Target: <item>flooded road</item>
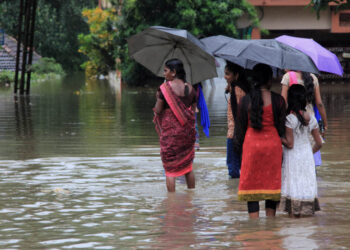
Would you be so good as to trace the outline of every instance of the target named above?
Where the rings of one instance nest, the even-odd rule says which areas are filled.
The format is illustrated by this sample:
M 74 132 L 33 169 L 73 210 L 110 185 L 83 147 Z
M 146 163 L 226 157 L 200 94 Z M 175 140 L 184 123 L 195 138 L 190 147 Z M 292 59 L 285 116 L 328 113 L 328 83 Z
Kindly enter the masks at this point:
M 314 218 L 290 219 L 280 211 L 274 219 L 249 220 L 246 210 L 246 204 L 237 201 L 238 180 L 228 179 L 226 164 L 226 101 L 223 93 L 224 82 L 204 86 L 211 119 L 210 139 L 200 134 L 200 151 L 196 152 L 194 167 L 197 182 L 195 190 L 187 191 L 184 178 L 178 178 L 176 194 L 167 194 L 165 184 L 165 178 L 159 155 L 158 138 L 151 121 L 155 92 L 153 88 L 126 88 L 120 93 L 103 81 L 84 81 L 72 78 L 62 82 L 48 81 L 33 86 L 30 98 L 14 98 L 12 90 L 0 89 L 0 165 L 1 169 L 0 190 L 0 249 L 201 249 L 350 249 L 349 235 L 350 231 L 350 83 L 341 83 L 321 85 L 322 98 L 326 106 L 329 119 L 329 129 L 322 151 L 323 165 L 317 169 L 320 205 L 322 210 Z M 280 90 L 277 84 L 273 89 Z

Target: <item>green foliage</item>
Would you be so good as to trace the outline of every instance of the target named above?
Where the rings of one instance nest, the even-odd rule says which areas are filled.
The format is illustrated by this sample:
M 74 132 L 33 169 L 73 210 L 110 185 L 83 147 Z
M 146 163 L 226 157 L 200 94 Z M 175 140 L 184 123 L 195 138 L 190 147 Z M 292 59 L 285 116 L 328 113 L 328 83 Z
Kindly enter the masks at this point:
M 51 73 L 63 76 L 64 75 L 65 75 L 64 71 L 61 65 L 56 62 L 55 59 L 51 58 L 47 58 L 43 57 L 38 62 L 33 65 L 32 66 L 32 71 L 33 73 L 42 74 L 46 74 Z
M 97 6 L 98 0 L 38 0 L 38 5 L 36 14 L 34 46 L 37 52 L 43 56 L 55 58 L 67 71 L 75 71 L 80 69 L 80 65 L 86 58 L 84 55 L 78 52 L 79 43 L 77 37 L 79 33 L 88 33 L 88 26 L 84 20 L 81 13 L 84 8 L 91 8 Z M 10 0 L 6 0 L 0 2 L 0 8 L 1 12 L 0 19 L 0 26 L 10 35 L 17 37 L 17 33 L 19 10 L 19 1 Z
M 258 27 L 259 21 L 254 6 L 250 5 L 246 0 L 180 0 L 176 1 L 170 0 L 124 0 L 120 6 L 120 0 L 112 0 L 110 1 L 116 8 L 121 7 L 121 12 L 122 16 L 120 21 L 116 23 L 117 29 L 115 40 L 115 45 L 114 56 L 120 59 L 122 63 L 117 66 L 122 70 L 123 81 L 142 84 L 147 72 L 133 61 L 128 57 L 127 38 L 137 33 L 150 26 L 158 25 L 189 30 L 192 34 L 200 38 L 215 35 L 226 35 L 232 37 L 239 37 L 240 32 L 236 24 L 238 19 L 245 14 L 250 18 L 252 27 Z M 144 72 L 143 74 L 135 74 L 135 71 Z
M 31 70 L 32 70 L 31 77 L 31 82 L 36 83 L 36 82 L 48 79 L 57 79 L 62 77 L 65 76 L 65 72 L 63 70 L 61 65 L 57 63 L 56 62 L 53 58 L 42 58 L 35 64 L 33 64 Z M 9 84 L 13 84 L 14 82 L 15 71 L 0 71 L 0 85 Z M 19 75 L 21 75 L 21 72 L 19 72 Z
M 349 9 L 350 7 L 350 2 L 345 0 L 311 0 L 308 6 L 309 7 L 311 7 L 316 13 L 318 20 L 320 17 L 320 13 L 321 11 L 326 9 L 329 8 L 329 3 L 334 3 L 336 4 L 335 9 L 337 11 L 344 9 Z
M 106 75 L 109 70 L 115 70 L 115 58 L 113 53 L 115 44 L 114 43 L 115 30 L 114 25 L 118 19 L 115 8 L 109 9 L 104 11 L 99 8 L 90 10 L 86 9 L 83 12 L 83 16 L 87 18 L 87 22 L 90 28 L 90 34 L 80 34 L 78 38 L 80 45 L 79 51 L 89 57 L 89 62 L 82 65 L 89 78 L 96 75 L 101 74 Z
M 11 71 L 0 71 L 0 86 L 3 85 L 9 84 L 13 81 L 14 73 Z

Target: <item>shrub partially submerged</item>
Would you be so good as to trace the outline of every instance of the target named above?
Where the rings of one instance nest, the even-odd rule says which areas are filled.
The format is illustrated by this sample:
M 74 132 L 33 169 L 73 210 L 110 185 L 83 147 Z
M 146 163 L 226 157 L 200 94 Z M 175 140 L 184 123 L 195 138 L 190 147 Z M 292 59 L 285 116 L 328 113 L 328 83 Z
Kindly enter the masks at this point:
M 33 73 L 42 74 L 47 74 L 51 73 L 63 76 L 65 73 L 61 65 L 54 60 L 56 59 L 43 57 L 34 64 L 32 66 L 32 71 Z
M 15 72 L 10 71 L 0 71 L 0 85 L 2 86 L 11 85 L 9 84 L 13 81 L 14 73 Z
M 45 80 L 46 79 L 58 78 L 62 77 L 66 74 L 65 73 L 61 65 L 57 63 L 56 62 L 53 58 L 47 58 L 43 57 L 34 64 L 33 64 L 31 68 L 32 72 L 31 76 L 32 82 L 41 81 Z M 0 71 L 0 85 L 2 86 L 6 86 L 13 83 L 14 82 L 14 78 L 15 72 L 13 71 Z M 19 72 L 19 77 L 21 76 L 21 72 Z

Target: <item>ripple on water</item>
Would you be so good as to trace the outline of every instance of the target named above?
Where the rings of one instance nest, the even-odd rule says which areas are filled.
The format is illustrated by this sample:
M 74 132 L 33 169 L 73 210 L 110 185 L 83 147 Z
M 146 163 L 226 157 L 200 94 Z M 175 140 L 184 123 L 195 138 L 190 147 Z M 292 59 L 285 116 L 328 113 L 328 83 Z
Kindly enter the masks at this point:
M 81 239 L 75 238 L 63 238 L 65 239 L 60 239 L 44 241 L 40 242 L 40 244 L 48 246 L 53 245 L 61 245 L 67 243 L 77 242 L 81 241 Z
M 0 245 L 7 245 L 19 243 L 21 240 L 19 239 L 10 239 L 8 240 L 0 240 Z
M 115 236 L 114 234 L 110 233 L 99 233 L 95 234 L 89 234 L 85 236 L 90 237 L 96 237 L 107 238 L 111 238 Z

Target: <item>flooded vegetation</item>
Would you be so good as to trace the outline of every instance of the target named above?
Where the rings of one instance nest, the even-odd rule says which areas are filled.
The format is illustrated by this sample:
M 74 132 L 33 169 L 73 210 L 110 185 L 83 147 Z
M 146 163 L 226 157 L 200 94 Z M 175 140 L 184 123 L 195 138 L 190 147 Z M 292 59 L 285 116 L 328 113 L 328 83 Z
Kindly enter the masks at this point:
M 155 88 L 126 88 L 120 93 L 103 81 L 84 81 L 79 77 L 67 79 L 63 82 L 49 81 L 34 85 L 30 97 L 14 98 L 11 90 L 5 89 L 0 90 L 0 165 L 2 172 L 0 183 L 0 249 L 69 249 L 73 248 L 88 249 L 163 249 L 218 249 L 226 247 L 237 249 L 345 249 L 350 247 L 348 235 L 350 228 L 350 185 L 348 180 L 350 176 L 350 83 L 321 84 L 322 97 L 327 109 L 329 128 L 322 151 L 323 165 L 317 169 L 319 197 L 321 209 L 313 218 L 291 219 L 279 211 L 275 219 L 248 220 L 246 203 L 237 201 L 238 180 L 228 179 L 226 164 L 226 101 L 224 95 L 224 81 L 219 81 L 214 85 L 206 84 L 204 90 L 211 118 L 210 139 L 200 133 L 200 151 L 196 152 L 194 167 L 197 183 L 196 190 L 187 191 L 184 179 L 178 178 L 176 194 L 167 194 L 164 180 L 164 172 L 160 160 L 158 138 L 152 122 Z M 280 86 L 276 84 L 274 88 L 278 91 Z

